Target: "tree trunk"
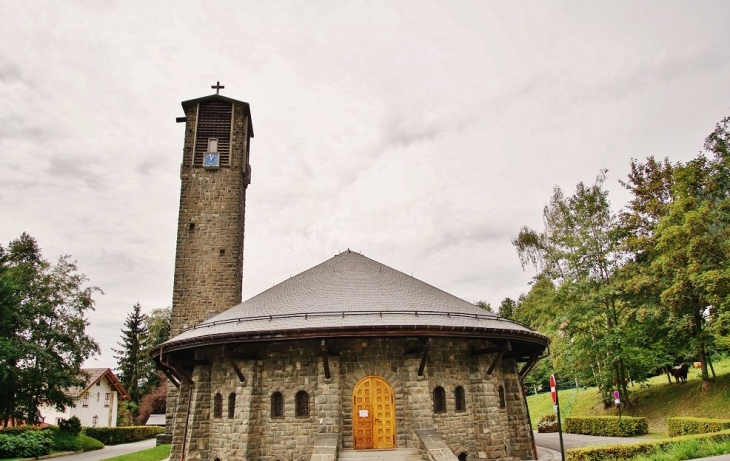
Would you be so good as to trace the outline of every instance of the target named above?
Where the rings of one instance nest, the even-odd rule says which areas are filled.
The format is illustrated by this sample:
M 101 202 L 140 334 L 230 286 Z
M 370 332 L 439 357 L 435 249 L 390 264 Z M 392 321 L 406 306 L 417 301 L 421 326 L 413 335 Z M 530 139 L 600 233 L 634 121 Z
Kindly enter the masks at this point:
M 709 390 L 710 386 L 710 381 L 708 372 L 706 352 L 705 351 L 705 346 L 703 342 L 700 342 L 698 349 L 698 353 L 700 360 L 701 366 L 702 388 L 703 392 Z

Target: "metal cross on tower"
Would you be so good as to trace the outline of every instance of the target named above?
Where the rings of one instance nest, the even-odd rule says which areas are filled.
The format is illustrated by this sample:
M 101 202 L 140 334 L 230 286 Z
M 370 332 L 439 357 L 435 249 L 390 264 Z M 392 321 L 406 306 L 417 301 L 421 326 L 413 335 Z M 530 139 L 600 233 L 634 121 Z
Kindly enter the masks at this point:
M 219 81 L 217 81 L 216 85 L 210 87 L 213 89 L 216 89 L 216 94 L 219 94 L 219 90 L 224 88 L 226 87 L 222 85 L 221 86 Z

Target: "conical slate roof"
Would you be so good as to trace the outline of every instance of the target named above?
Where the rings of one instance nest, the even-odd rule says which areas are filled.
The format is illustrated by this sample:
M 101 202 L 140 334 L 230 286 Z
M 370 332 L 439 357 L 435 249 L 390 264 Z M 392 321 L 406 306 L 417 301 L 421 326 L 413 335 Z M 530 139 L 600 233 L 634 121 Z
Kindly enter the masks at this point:
M 514 339 L 544 349 L 548 343 L 548 338 L 524 326 L 490 313 L 466 301 L 355 252 L 348 250 L 267 290 L 220 314 L 176 336 L 162 346 L 166 350 L 185 349 L 196 345 L 223 344 L 231 342 L 311 338 L 396 335 L 403 336 L 463 336 Z

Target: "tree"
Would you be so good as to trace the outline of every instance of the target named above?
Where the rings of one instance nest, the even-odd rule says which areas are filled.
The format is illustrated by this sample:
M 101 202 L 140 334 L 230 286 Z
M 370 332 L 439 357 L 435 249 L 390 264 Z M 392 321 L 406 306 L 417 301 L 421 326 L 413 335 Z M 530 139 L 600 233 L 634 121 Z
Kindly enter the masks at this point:
M 576 373 L 591 374 L 598 385 L 605 405 L 612 404 L 612 390 L 619 387 L 627 407 L 631 405 L 626 384 L 628 375 L 627 360 L 633 345 L 625 327 L 633 320 L 629 306 L 623 302 L 616 288 L 617 272 L 626 258 L 621 246 L 621 235 L 617 216 L 612 212 L 607 192 L 603 188 L 607 173 L 603 170 L 592 187 L 579 182 L 574 195 L 566 197 L 560 187 L 555 187 L 550 202 L 543 211 L 544 232 L 539 232 L 523 227 L 513 242 L 523 265 L 534 265 L 543 276 L 557 285 L 556 301 L 564 306 L 559 326 L 560 335 L 569 339 L 570 346 L 562 357 L 569 360 Z
M 684 334 L 684 338 L 692 345 L 701 363 L 702 389 L 707 390 L 710 385 L 707 363 L 707 349 L 712 346 L 713 338 L 707 327 L 708 321 L 721 319 L 730 307 L 730 117 L 719 122 L 712 134 L 706 138 L 704 148 L 714 157 L 708 158 L 702 154 L 685 165 L 679 164 L 675 169 L 674 175 L 673 200 L 656 227 L 657 255 L 652 265 L 667 286 L 661 293 L 661 301 L 669 307 L 675 329 Z
M 144 349 L 148 339 L 148 332 L 145 323 L 147 316 L 142 313 L 140 304 L 136 303 L 127 317 L 125 321 L 125 329 L 122 330 L 122 339 L 118 344 L 122 349 L 113 349 L 118 365 L 117 369 L 120 382 L 126 388 L 129 393 L 131 402 L 135 403 L 135 409 L 139 404 L 141 393 L 140 383 L 147 358 Z
M 499 315 L 504 318 L 511 319 L 517 306 L 515 301 L 508 297 L 503 299 L 499 307 Z
M 490 303 L 486 302 L 487 301 L 480 300 L 475 303 L 475 305 L 483 309 L 488 312 L 493 313 Z
M 145 396 L 159 387 L 162 380 L 160 373 L 156 370 L 154 362 L 148 353 L 150 349 L 160 345 L 169 339 L 171 330 L 171 307 L 154 309 L 147 315 L 145 324 L 148 333 L 146 342 L 143 347 L 144 363 L 141 374 L 142 391 L 141 395 Z
M 0 247 L 0 327 L 2 334 L 0 341 L 0 400 L 3 423 L 7 424 L 12 419 L 19 418 L 28 422 L 36 422 L 38 418 L 38 406 L 44 402 L 62 409 L 73 402 L 66 392 L 69 387 L 83 385 L 86 379 L 81 372 L 81 365 L 88 358 L 99 351 L 97 343 L 84 332 L 88 322 L 85 317 L 86 312 L 94 308 L 93 294 L 102 291 L 95 287 L 83 287 L 88 280 L 84 274 L 78 272 L 76 264 L 67 255 L 61 256 L 54 266 L 42 258 L 41 250 L 35 239 L 24 232 L 19 238 L 10 242 L 7 251 Z

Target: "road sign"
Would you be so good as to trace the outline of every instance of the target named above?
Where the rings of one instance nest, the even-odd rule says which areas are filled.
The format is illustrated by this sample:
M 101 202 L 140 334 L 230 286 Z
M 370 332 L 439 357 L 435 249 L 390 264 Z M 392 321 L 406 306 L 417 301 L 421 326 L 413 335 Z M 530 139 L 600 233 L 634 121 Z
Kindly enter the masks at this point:
M 556 380 L 554 375 L 550 375 L 550 387 L 552 400 L 555 405 L 557 404 L 557 393 Z

